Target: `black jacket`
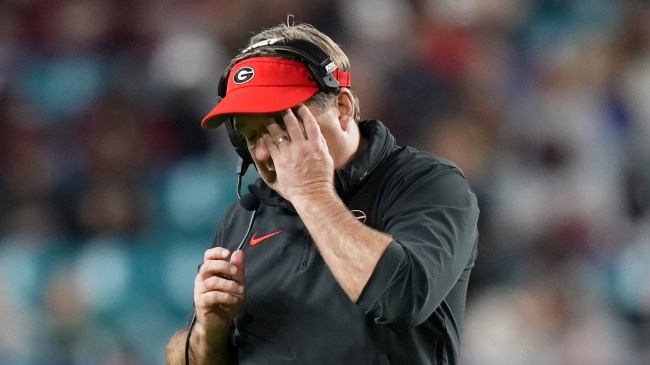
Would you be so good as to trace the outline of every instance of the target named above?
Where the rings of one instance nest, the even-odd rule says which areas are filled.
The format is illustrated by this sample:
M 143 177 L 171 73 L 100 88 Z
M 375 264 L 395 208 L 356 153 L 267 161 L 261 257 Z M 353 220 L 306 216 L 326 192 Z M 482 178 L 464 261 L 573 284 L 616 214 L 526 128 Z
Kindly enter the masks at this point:
M 247 297 L 241 314 L 235 318 L 231 340 L 241 364 L 458 364 L 459 348 L 468 281 L 477 253 L 477 221 L 479 214 L 476 198 L 464 176 L 456 166 L 431 154 L 408 147 L 398 147 L 392 135 L 379 121 L 367 121 L 360 124 L 362 134 L 369 140 L 367 148 L 356 157 L 348 168 L 337 170 L 337 190 L 349 209 L 365 212 L 366 224 L 395 238 L 385 252 L 357 302 L 352 302 L 335 279 L 320 255 L 309 233 L 290 204 L 259 180 L 248 188 L 261 200 L 255 223 L 244 247 L 246 265 Z M 235 250 L 245 232 L 252 213 L 234 203 L 224 218 L 213 245 Z

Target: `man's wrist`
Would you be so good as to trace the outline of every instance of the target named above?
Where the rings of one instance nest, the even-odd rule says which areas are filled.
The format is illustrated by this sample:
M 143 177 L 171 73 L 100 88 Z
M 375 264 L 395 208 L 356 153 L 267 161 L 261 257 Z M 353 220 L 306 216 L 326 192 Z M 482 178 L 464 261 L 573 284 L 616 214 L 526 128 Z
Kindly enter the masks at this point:
M 323 185 L 311 187 L 303 187 L 300 192 L 295 193 L 288 199 L 294 207 L 298 208 L 302 206 L 312 206 L 337 200 L 339 199 L 337 194 L 332 184 L 323 184 Z
M 226 328 L 222 331 L 215 331 L 207 330 L 197 322 L 192 331 L 190 342 L 191 353 L 197 364 L 219 364 L 223 362 L 215 362 L 214 359 L 221 359 L 228 358 L 229 354 L 228 343 L 229 332 Z

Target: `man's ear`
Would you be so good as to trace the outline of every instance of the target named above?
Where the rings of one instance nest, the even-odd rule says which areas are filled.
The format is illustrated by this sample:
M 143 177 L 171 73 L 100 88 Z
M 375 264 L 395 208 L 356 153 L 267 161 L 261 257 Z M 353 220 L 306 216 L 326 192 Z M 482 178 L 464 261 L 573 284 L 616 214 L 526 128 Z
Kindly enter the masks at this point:
M 354 103 L 354 98 L 351 92 L 348 88 L 341 88 L 341 89 L 337 98 L 337 106 L 339 114 L 339 119 L 341 126 L 343 130 L 347 130 L 349 123 L 354 123 L 355 108 Z

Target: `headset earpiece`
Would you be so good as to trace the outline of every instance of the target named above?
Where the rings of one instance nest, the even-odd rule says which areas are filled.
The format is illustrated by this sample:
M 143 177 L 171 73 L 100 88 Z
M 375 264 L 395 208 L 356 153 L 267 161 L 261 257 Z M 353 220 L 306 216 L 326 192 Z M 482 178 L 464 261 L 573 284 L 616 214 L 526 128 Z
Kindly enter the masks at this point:
M 219 99 L 218 102 L 219 102 L 224 98 L 225 98 L 227 90 L 228 78 L 230 73 L 230 69 L 227 69 L 223 74 L 220 79 L 219 81 L 217 90 Z
M 231 117 L 224 123 L 231 143 L 235 149 L 236 152 L 243 161 L 244 164 L 253 164 L 253 160 L 248 149 L 248 145 L 246 139 L 236 129 L 234 125 L 234 121 L 232 117 Z
M 284 43 L 276 43 L 272 45 L 266 46 L 276 51 L 289 54 L 297 58 L 308 67 L 321 91 L 337 91 L 340 86 L 338 81 L 330 74 L 335 70 L 337 66 L 327 53 L 317 46 L 310 42 L 305 40 L 291 40 Z

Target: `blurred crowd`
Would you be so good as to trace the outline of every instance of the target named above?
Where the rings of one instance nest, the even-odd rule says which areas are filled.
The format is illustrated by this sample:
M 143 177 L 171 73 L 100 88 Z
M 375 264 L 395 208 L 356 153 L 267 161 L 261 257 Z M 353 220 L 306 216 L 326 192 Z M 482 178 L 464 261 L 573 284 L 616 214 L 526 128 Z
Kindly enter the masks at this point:
M 284 22 L 290 12 L 297 22 L 309 22 L 339 42 L 352 60 L 353 89 L 360 97 L 362 118 L 382 120 L 401 141 L 457 162 L 472 184 L 481 204 L 479 259 L 471 280 L 462 352 L 465 365 L 650 365 L 650 2 L 641 0 L 232 0 L 1 0 L 0 5 L 0 365 L 161 364 L 166 340 L 186 322 L 191 312 L 193 277 L 225 208 L 236 199 L 235 156 L 223 131 L 204 132 L 198 123 L 216 100 L 216 86 L 225 65 L 253 32 Z

